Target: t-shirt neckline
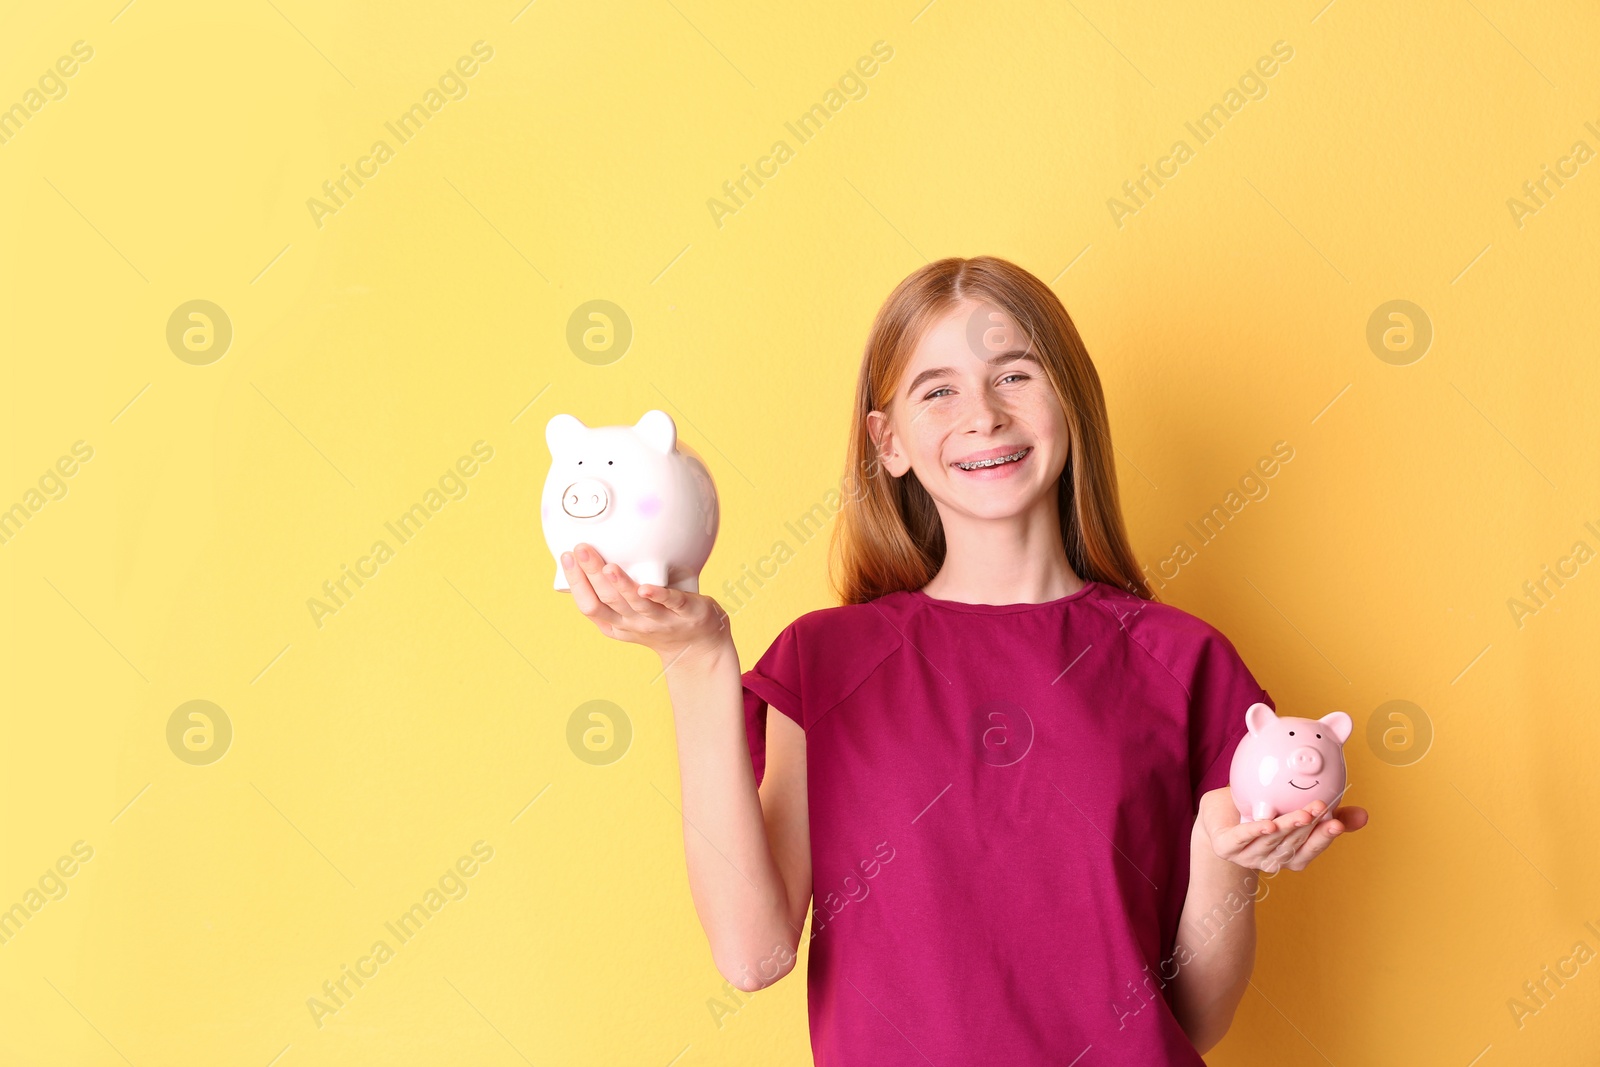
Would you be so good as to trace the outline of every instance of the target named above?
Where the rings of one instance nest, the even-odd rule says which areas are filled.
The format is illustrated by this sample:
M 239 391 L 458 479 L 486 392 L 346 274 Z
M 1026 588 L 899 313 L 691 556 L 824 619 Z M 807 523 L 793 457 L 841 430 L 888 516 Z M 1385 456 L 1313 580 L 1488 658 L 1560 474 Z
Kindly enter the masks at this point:
M 983 614 L 1004 614 L 1052 608 L 1069 603 L 1085 596 L 1099 583 L 1093 580 L 1086 580 L 1081 588 L 1073 593 L 1050 601 L 1035 603 L 995 604 L 971 603 L 935 598 L 920 589 L 906 590 L 915 600 L 929 605 L 952 610 Z

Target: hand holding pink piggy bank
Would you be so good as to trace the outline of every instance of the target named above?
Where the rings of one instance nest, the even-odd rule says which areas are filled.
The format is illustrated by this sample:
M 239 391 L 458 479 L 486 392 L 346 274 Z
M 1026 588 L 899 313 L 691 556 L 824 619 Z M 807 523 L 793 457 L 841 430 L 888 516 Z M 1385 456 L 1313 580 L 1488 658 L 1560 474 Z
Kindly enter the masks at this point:
M 1328 818 L 1346 788 L 1347 775 L 1342 746 L 1353 730 L 1351 716 L 1338 710 L 1316 720 L 1297 717 L 1279 717 L 1268 705 L 1259 702 L 1250 706 L 1245 715 L 1248 732 L 1236 748 L 1230 768 L 1230 790 L 1243 822 L 1275 818 L 1321 799 L 1327 808 L 1316 821 Z
M 571 592 L 559 556 L 580 542 L 592 545 L 608 563 L 618 564 L 633 582 L 698 592 L 698 577 L 711 552 L 719 524 L 718 497 L 708 469 L 697 453 L 678 439 L 674 420 L 663 410 L 649 410 L 633 425 L 589 427 L 570 414 L 556 414 L 546 425 L 546 440 L 553 459 L 541 499 L 541 520 L 546 543 L 556 560 L 554 590 Z

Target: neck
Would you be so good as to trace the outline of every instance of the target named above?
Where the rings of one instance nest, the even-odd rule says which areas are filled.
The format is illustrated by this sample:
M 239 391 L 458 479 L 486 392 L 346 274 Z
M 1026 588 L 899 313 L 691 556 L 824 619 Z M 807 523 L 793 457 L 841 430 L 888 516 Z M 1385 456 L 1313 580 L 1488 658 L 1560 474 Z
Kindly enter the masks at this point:
M 1024 514 L 994 520 L 940 510 L 947 548 L 941 569 L 922 591 L 932 597 L 966 603 L 996 604 L 1043 603 L 1071 595 L 1087 584 L 1069 565 L 1062 539 L 1054 494 Z

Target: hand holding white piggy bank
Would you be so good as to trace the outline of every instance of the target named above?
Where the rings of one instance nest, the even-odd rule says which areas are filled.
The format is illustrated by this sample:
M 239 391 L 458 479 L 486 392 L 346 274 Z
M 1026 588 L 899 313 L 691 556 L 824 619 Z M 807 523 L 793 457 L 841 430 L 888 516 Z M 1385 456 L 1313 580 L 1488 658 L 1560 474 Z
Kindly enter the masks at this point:
M 632 581 L 698 593 L 698 575 L 709 557 L 719 526 L 718 497 L 707 467 L 695 451 L 678 440 L 675 423 L 665 411 L 648 410 L 633 426 L 588 427 L 571 414 L 557 414 L 547 423 L 546 438 L 553 462 L 542 492 L 541 518 L 545 540 L 556 562 L 554 590 L 571 592 L 559 557 L 580 542 L 592 545 L 606 561 L 621 566 Z

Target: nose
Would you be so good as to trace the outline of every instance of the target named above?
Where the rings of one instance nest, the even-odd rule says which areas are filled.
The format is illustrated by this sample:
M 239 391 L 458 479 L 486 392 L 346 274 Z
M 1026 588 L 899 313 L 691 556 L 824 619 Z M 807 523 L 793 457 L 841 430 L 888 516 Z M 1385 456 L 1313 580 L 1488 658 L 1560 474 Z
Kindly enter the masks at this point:
M 1290 771 L 1296 774 L 1315 774 L 1321 771 L 1323 764 L 1322 756 L 1316 749 L 1309 747 L 1300 747 L 1289 754 L 1287 762 Z
M 582 479 L 571 484 L 562 493 L 562 509 L 570 516 L 577 518 L 589 518 L 598 516 L 605 512 L 610 504 L 610 494 L 605 484 L 597 479 Z
M 993 432 L 1004 428 L 1007 421 L 1005 404 L 994 390 L 984 386 L 972 393 L 970 402 L 964 414 L 966 429 L 970 432 Z

